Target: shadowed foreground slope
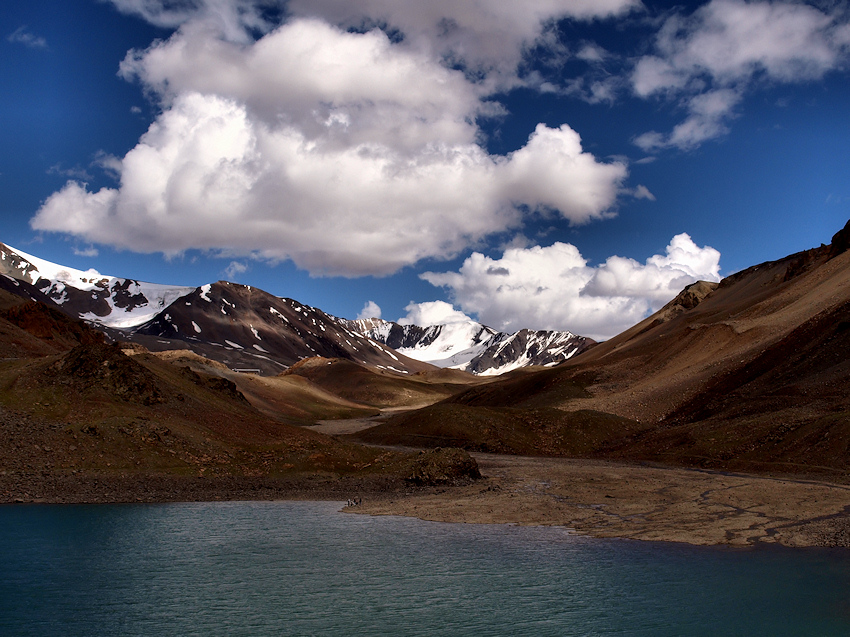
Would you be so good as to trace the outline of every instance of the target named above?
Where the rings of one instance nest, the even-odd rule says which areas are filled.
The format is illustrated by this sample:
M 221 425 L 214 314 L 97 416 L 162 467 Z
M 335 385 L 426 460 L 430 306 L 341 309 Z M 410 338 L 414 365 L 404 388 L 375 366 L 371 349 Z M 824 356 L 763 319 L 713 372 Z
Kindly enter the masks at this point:
M 84 325 L 50 309 L 5 297 L 0 335 L 0 501 L 26 500 L 65 501 L 204 499 L 223 497 L 274 497 L 275 493 L 346 494 L 356 490 L 393 489 L 421 483 L 452 483 L 476 477 L 478 471 L 465 453 L 432 453 L 426 456 L 378 449 L 342 442 L 298 426 L 307 422 L 284 412 L 272 419 L 251 405 L 232 380 L 170 363 L 148 353 L 125 354 L 119 346 L 104 344 L 101 338 Z

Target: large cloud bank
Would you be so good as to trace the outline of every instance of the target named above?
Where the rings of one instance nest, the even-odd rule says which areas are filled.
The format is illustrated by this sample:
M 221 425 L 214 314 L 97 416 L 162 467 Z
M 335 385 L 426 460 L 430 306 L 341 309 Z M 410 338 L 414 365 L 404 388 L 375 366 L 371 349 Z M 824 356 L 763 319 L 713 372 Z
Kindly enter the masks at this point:
M 574 225 L 609 215 L 623 190 L 627 169 L 623 163 L 601 161 L 583 149 L 579 135 L 566 124 L 553 128 L 539 124 L 523 147 L 506 156 L 489 155 L 481 146 L 477 118 L 498 115 L 501 108 L 487 99 L 494 91 L 519 81 L 516 71 L 524 47 L 540 36 L 547 20 L 568 16 L 584 19 L 614 15 L 635 6 L 632 0 L 583 1 L 536 0 L 517 8 L 496 1 L 399 3 L 386 0 L 290 2 L 287 21 L 272 30 L 262 10 L 276 3 L 212 0 L 176 4 L 151 0 L 112 0 L 121 10 L 136 13 L 156 24 L 180 27 L 170 38 L 129 54 L 120 66 L 123 77 L 138 81 L 160 105 L 162 111 L 136 146 L 116 162 L 121 185 L 92 192 L 85 183 L 73 181 L 47 199 L 30 223 L 34 229 L 69 233 L 85 241 L 138 251 L 177 254 L 191 248 L 293 262 L 312 273 L 350 276 L 390 274 L 423 258 L 449 258 L 482 238 L 522 224 L 524 215 L 553 210 Z
M 708 246 L 700 247 L 685 233 L 674 236 L 663 254 L 654 255 L 642 263 L 629 258 L 612 256 L 599 266 L 590 266 L 575 246 L 559 242 L 547 247 L 507 249 L 497 260 L 476 252 L 467 258 L 458 272 L 426 273 L 421 277 L 436 286 L 447 288 L 454 302 L 463 312 L 476 315 L 480 322 L 504 331 L 514 331 L 522 328 L 564 330 L 598 339 L 606 339 L 630 327 L 661 307 L 687 285 L 698 280 L 718 281 L 720 252 Z M 450 314 L 446 307 L 423 304 L 423 308 L 408 306 L 408 320 L 432 320 L 437 309 L 445 315 Z

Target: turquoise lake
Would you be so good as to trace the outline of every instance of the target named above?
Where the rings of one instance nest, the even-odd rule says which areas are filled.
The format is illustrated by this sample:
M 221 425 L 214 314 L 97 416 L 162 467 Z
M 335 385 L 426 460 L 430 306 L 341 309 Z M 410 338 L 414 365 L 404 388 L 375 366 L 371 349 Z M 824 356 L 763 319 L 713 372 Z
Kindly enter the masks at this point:
M 769 547 L 747 550 L 584 538 L 558 528 L 446 524 L 392 517 L 373 517 L 339 513 L 341 502 L 234 502 L 144 505 L 0 506 L 0 635 L 449 635 L 850 635 L 850 551 Z

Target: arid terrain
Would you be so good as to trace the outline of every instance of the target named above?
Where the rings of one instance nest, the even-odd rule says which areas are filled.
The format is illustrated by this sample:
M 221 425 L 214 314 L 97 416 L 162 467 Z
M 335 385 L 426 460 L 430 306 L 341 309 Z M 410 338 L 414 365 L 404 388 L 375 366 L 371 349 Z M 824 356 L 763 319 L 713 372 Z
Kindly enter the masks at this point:
M 627 331 L 554 368 L 535 371 L 527 369 L 505 375 L 491 383 L 469 388 L 429 407 L 399 415 L 356 437 L 369 443 L 435 447 L 453 445 L 474 451 L 659 462 L 688 467 L 811 475 L 841 482 L 846 481 L 850 454 L 850 253 L 846 249 L 850 227 L 838 233 L 830 245 L 753 267 L 714 284 L 698 283 L 687 288 L 663 309 Z
M 700 282 L 689 286 L 663 309 L 620 335 L 554 367 L 518 369 L 493 379 L 428 366 L 403 372 L 346 358 L 309 357 L 274 375 L 240 373 L 187 349 L 153 352 L 137 342 L 108 343 L 101 333 L 30 296 L 16 295 L 12 284 L 0 291 L 0 502 L 116 502 L 235 499 L 363 499 L 353 512 L 409 515 L 444 521 L 562 525 L 593 536 L 741 545 L 770 541 L 791 546 L 850 546 L 850 223 L 825 246 L 750 268 L 715 284 Z
M 797 546 L 850 546 L 850 486 L 817 481 L 591 460 L 531 457 L 472 453 L 486 479 L 464 487 L 434 489 L 428 494 L 367 500 L 352 512 L 383 515 L 404 515 L 445 522 L 564 526 L 584 535 L 705 544 L 749 545 L 761 542 Z
M 483 477 L 470 485 L 396 493 L 370 494 L 360 506 L 345 510 L 354 513 L 409 516 L 441 522 L 564 526 L 584 535 L 702 544 L 751 545 L 757 543 L 776 543 L 788 546 L 850 546 L 850 485 L 792 475 L 748 474 L 666 466 L 655 463 L 632 463 L 604 460 L 479 453 L 473 452 Z M 339 436 L 367 430 L 393 414 L 389 413 L 373 418 L 328 421 L 315 425 L 312 429 Z

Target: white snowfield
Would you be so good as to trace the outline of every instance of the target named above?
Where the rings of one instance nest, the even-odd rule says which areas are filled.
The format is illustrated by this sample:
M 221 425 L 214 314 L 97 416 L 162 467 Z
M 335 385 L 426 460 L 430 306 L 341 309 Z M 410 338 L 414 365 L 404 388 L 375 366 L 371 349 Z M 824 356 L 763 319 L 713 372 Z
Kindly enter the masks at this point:
M 433 337 L 434 340 L 427 344 L 419 343 L 414 347 L 398 348 L 398 352 L 416 360 L 424 361 L 439 367 L 446 368 L 465 369 L 471 360 L 483 353 L 487 348 L 496 332 L 476 322 L 465 322 L 427 327 L 427 337 Z
M 55 264 L 31 255 L 12 247 L 7 246 L 20 257 L 30 263 L 34 269 L 29 273 L 30 283 L 35 284 L 40 277 L 52 281 L 51 287 L 41 290 L 61 305 L 67 300 L 66 288 L 70 286 L 79 290 L 96 292 L 108 289 L 110 293 L 104 297 L 111 310 L 106 316 L 98 316 L 92 313 L 81 314 L 79 318 L 113 328 L 130 328 L 147 322 L 180 297 L 195 291 L 195 287 L 173 286 L 142 282 L 104 275 L 93 269 L 83 271 Z M 134 308 L 122 308 L 115 305 L 115 293 L 129 281 L 127 293 L 132 296 L 141 294 L 147 299 L 147 303 Z

